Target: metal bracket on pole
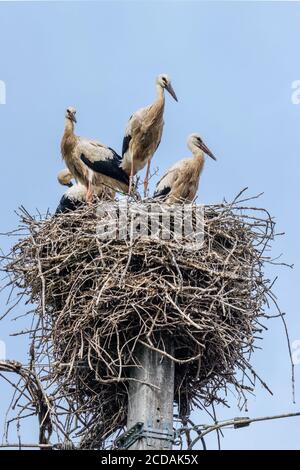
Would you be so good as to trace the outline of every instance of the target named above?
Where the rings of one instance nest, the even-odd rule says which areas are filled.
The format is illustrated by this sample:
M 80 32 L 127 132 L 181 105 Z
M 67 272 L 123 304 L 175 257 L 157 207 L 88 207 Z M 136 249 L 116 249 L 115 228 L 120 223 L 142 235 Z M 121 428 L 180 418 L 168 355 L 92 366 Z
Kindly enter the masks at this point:
M 250 425 L 250 418 L 248 417 L 238 417 L 234 418 L 234 428 L 238 428 L 245 427 Z
M 140 437 L 140 433 L 144 425 L 145 424 L 141 422 L 137 422 L 136 424 L 127 431 L 123 433 L 120 437 L 115 440 L 114 445 L 117 449 L 127 449 Z
M 159 430 L 149 427 L 145 427 L 144 423 L 138 422 L 132 427 L 127 431 L 122 434 L 115 442 L 116 449 L 129 449 L 137 440 L 142 438 L 146 439 L 154 439 L 161 440 L 173 443 L 175 439 L 175 433 L 167 430 Z

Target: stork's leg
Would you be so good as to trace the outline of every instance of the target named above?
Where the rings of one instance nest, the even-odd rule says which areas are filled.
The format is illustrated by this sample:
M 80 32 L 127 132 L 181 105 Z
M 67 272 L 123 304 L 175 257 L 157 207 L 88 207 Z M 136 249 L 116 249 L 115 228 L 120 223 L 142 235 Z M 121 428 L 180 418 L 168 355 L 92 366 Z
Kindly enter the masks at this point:
M 134 168 L 133 161 L 133 157 L 131 160 L 131 169 L 130 174 L 129 187 L 128 194 L 130 195 L 132 191 L 133 181 L 133 175 L 134 177 L 133 172 Z
M 144 197 L 148 196 L 147 195 L 148 186 L 149 178 L 150 169 L 151 159 L 149 158 L 147 163 L 146 176 L 145 174 L 144 185 Z
M 91 183 L 89 180 L 88 185 L 86 196 L 86 202 L 90 204 L 92 203 L 93 199 L 93 192 Z

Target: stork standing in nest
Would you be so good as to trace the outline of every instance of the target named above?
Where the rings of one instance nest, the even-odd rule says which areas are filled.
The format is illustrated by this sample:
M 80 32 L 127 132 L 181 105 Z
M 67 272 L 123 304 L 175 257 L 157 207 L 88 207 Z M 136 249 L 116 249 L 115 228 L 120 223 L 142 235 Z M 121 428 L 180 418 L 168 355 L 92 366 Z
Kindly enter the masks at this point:
M 123 142 L 121 167 L 130 177 L 130 191 L 131 191 L 133 176 L 147 165 L 146 173 L 144 181 L 144 196 L 147 192 L 151 160 L 160 143 L 164 124 L 163 116 L 165 103 L 165 99 L 164 90 L 167 90 L 176 101 L 178 101 L 170 79 L 165 73 L 157 77 L 156 84 L 156 99 L 154 103 L 137 111 L 130 117 L 125 133 Z
M 120 167 L 121 157 L 111 148 L 97 141 L 91 140 L 77 136 L 74 132 L 74 125 L 76 122 L 76 110 L 70 106 L 66 111 L 65 118 L 65 128 L 61 143 L 61 151 L 63 159 L 76 180 L 87 188 L 86 198 L 88 202 L 92 201 L 94 193 L 98 194 L 99 186 L 103 191 L 103 186 L 106 186 L 107 198 L 113 199 L 115 191 L 119 191 L 128 192 L 129 180 L 127 175 Z
M 214 161 L 216 158 L 206 145 L 198 134 L 193 133 L 188 137 L 187 144 L 193 155 L 193 157 L 180 160 L 169 169 L 157 184 L 155 189 L 154 198 L 159 198 L 168 203 L 191 202 L 194 200 L 198 189 L 200 176 L 204 166 L 205 159 L 204 154 L 209 155 Z

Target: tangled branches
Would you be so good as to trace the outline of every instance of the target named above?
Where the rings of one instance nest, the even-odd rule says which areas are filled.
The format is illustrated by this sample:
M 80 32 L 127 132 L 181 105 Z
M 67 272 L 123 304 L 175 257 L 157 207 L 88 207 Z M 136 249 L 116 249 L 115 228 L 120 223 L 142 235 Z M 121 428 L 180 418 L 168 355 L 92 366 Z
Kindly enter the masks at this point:
M 81 448 L 103 448 L 106 440 L 126 424 L 127 402 L 127 385 L 131 379 L 130 369 L 136 365 L 135 352 L 137 345 L 142 345 L 171 357 L 175 364 L 175 401 L 178 406 L 180 419 L 185 424 L 192 408 L 223 400 L 222 396 L 228 386 L 233 385 L 241 398 L 246 399 L 246 392 L 255 388 L 255 379 L 268 386 L 256 375 L 249 361 L 259 335 L 264 328 L 262 323 L 269 301 L 273 299 L 270 281 L 264 277 L 264 263 L 272 262 L 268 255 L 269 245 L 274 236 L 274 223 L 266 210 L 249 207 L 249 201 L 239 198 L 230 203 L 206 206 L 203 245 L 198 250 L 187 250 L 183 240 L 140 237 L 134 240 L 113 238 L 105 240 L 98 238 L 99 226 L 107 224 L 107 217 L 97 217 L 95 206 L 83 208 L 75 212 L 54 217 L 34 218 L 25 211 L 21 212 L 21 229 L 26 232 L 5 260 L 5 270 L 9 277 L 9 284 L 34 305 L 34 312 L 37 322 L 30 332 L 35 364 L 47 364 L 39 369 L 39 378 L 51 395 L 53 425 L 64 440 L 80 439 Z M 165 346 L 166 338 L 172 338 L 174 353 L 170 354 Z
M 47 444 L 52 433 L 51 410 L 51 402 L 44 391 L 41 383 L 35 371 L 24 367 L 17 361 L 0 360 L 0 376 L 2 372 L 7 373 L 15 373 L 20 376 L 20 381 L 17 386 L 7 379 L 13 386 L 15 388 L 18 399 L 23 395 L 27 400 L 27 404 L 33 407 L 33 412 L 38 416 L 39 424 L 39 444 Z M 24 386 L 20 386 L 22 382 Z M 21 408 L 23 412 L 25 408 Z

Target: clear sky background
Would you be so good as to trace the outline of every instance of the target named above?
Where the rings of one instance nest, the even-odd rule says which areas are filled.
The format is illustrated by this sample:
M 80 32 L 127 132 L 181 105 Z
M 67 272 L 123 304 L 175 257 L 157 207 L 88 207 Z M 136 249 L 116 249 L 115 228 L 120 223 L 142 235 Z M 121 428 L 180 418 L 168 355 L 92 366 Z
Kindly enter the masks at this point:
M 69 104 L 77 108 L 77 134 L 97 138 L 120 152 L 124 129 L 131 112 L 153 101 L 155 76 L 163 71 L 171 75 L 179 103 L 166 96 L 165 127 L 162 142 L 154 158 L 161 173 L 176 160 L 190 154 L 186 147 L 187 134 L 198 131 L 217 157 L 217 163 L 208 158 L 201 180 L 198 200 L 207 204 L 231 199 L 243 188 L 248 186 L 250 194 L 265 192 L 258 204 L 269 209 L 278 222 L 278 231 L 287 233 L 274 244 L 273 256 L 283 253 L 285 261 L 296 264 L 294 270 L 274 268 L 267 273 L 270 277 L 280 276 L 274 288 L 282 308 L 286 313 L 292 342 L 300 339 L 299 310 L 299 205 L 300 105 L 292 104 L 292 82 L 300 78 L 299 46 L 300 42 L 300 2 L 227 2 L 149 1 L 67 2 L 0 2 L 0 76 L 7 88 L 6 105 L 0 105 L 0 147 L 1 163 L 0 182 L 0 233 L 15 228 L 18 222 L 15 209 L 22 204 L 30 211 L 55 209 L 63 190 L 56 182 L 56 174 L 63 166 L 60 154 L 60 139 L 63 131 L 64 111 Z M 254 355 L 253 363 L 274 392 L 273 398 L 258 385 L 255 397 L 249 398 L 249 412 L 239 412 L 234 397 L 228 397 L 232 409 L 218 408 L 219 419 L 242 415 L 259 416 L 300 410 L 300 385 L 296 388 L 297 404 L 292 404 L 288 353 L 282 325 L 278 319 L 268 323 L 269 331 L 264 334 L 263 349 Z M 299 418 L 256 424 L 242 430 L 227 430 L 221 446 L 225 449 L 300 449 Z M 0 340 L 6 341 L 7 357 L 27 362 L 25 338 L 8 336 L 21 326 L 7 319 L 0 324 Z M 11 389 L 1 382 L 0 425 L 11 396 Z M 36 421 L 24 424 L 23 442 L 37 442 Z M 2 236 L 0 242 L 5 252 L 12 241 Z M 1 293 L 0 314 L 5 310 L 6 293 Z M 197 422 L 208 422 L 208 417 L 203 413 L 198 413 Z M 208 448 L 216 448 L 216 441 L 215 437 L 207 439 Z M 295 365 L 299 383 L 300 365 Z M 23 313 L 24 307 L 20 306 L 16 313 Z

